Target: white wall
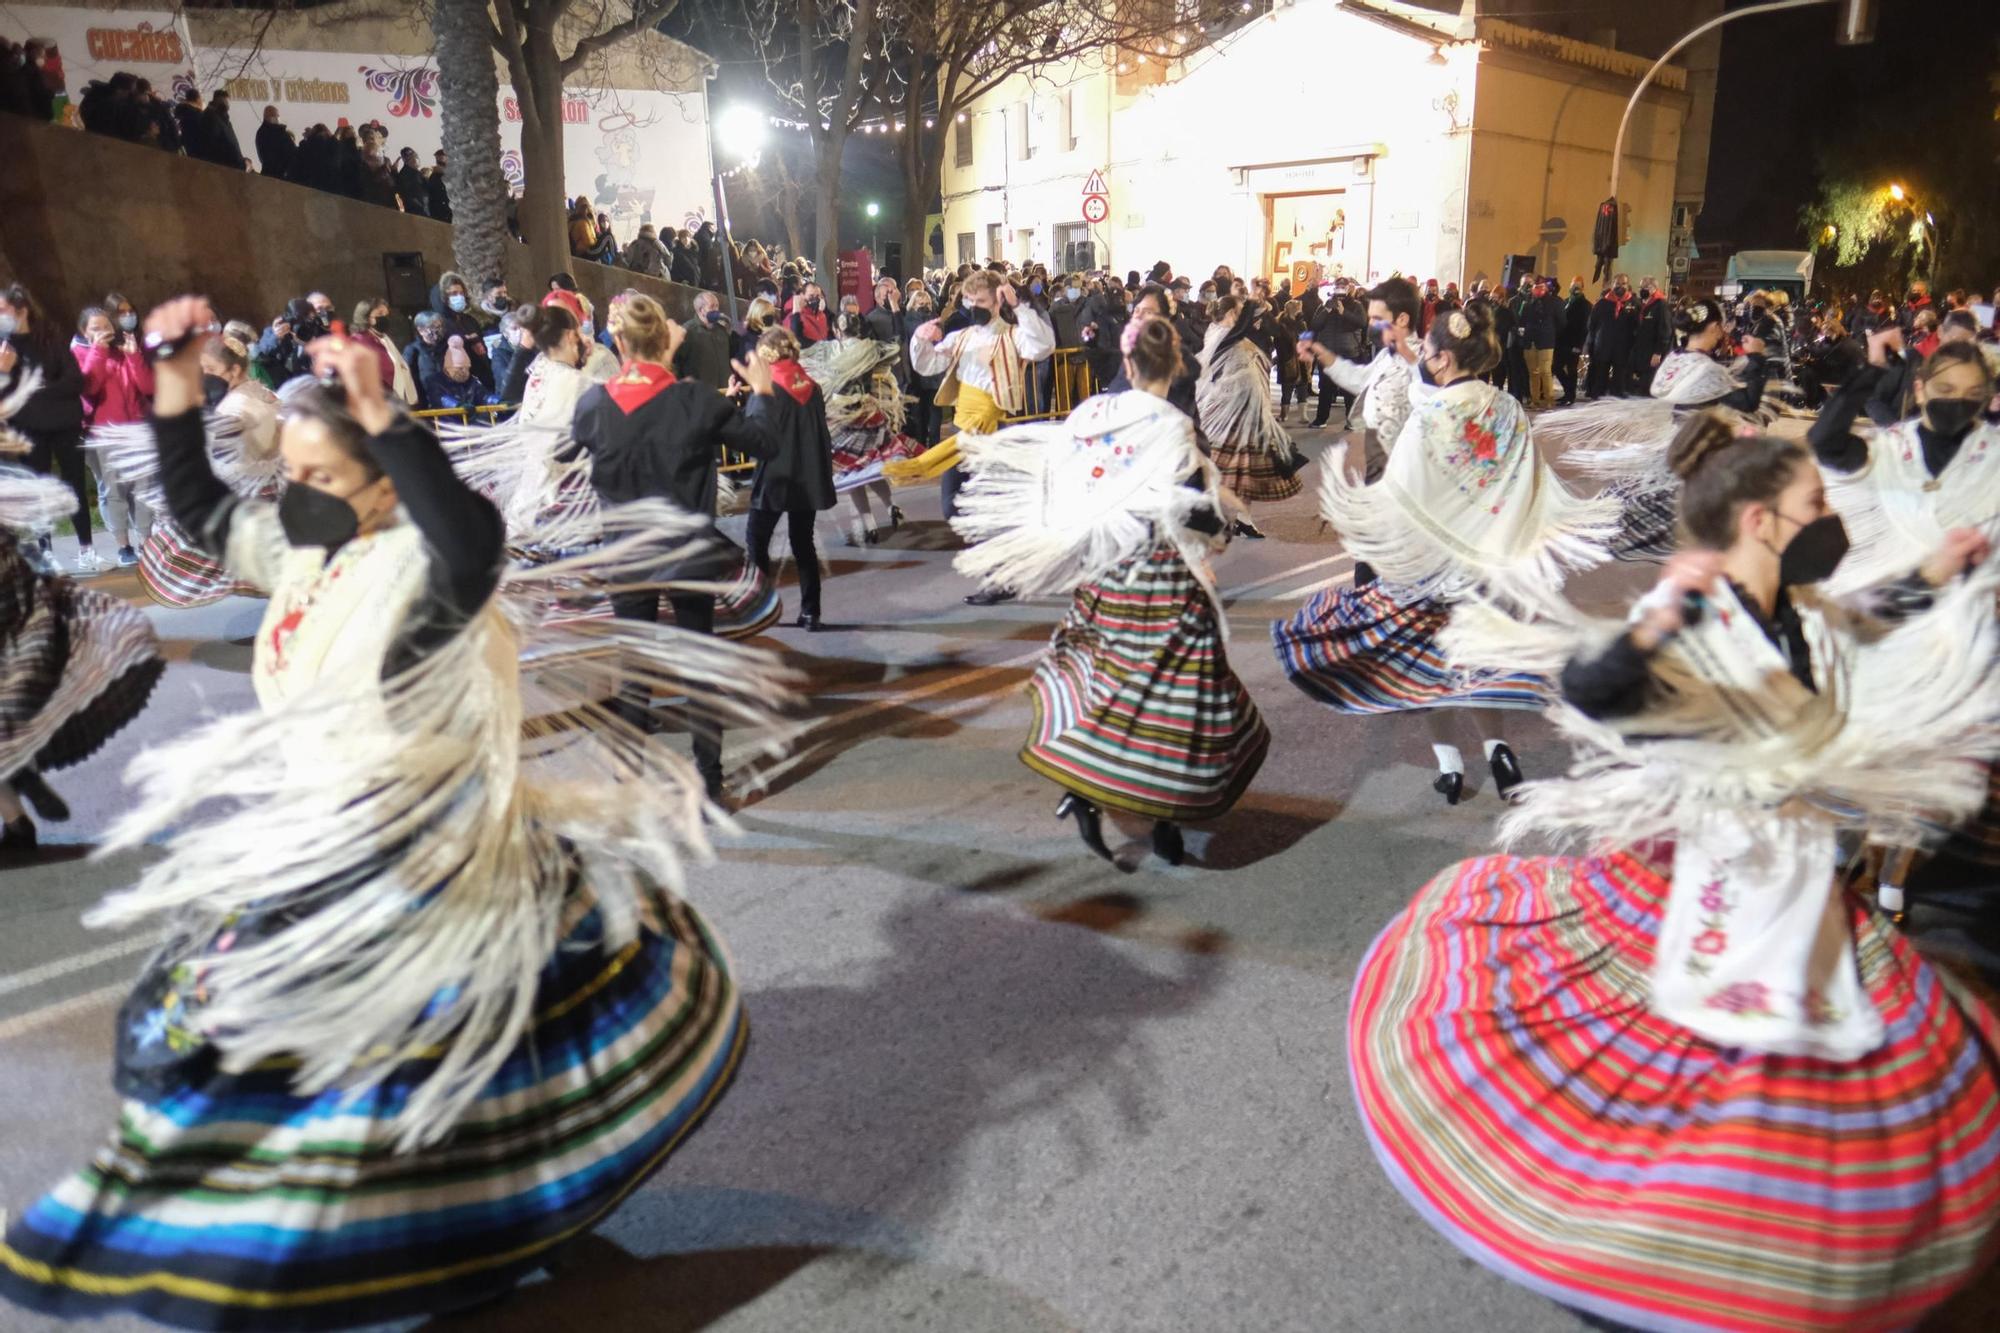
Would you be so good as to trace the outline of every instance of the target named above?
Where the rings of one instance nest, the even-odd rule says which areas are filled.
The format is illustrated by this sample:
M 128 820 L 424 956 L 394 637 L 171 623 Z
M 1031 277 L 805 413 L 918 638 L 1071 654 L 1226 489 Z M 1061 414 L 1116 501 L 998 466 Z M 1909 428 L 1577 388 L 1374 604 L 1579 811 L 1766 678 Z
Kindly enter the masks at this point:
M 1085 86 L 1078 152 L 1006 161 L 1005 208 L 1009 229 L 1033 226 L 1047 247 L 1056 225 L 1080 220 L 1082 178 L 1101 165 L 1112 193 L 1109 224 L 1097 230 L 1114 269 L 1144 269 L 1163 258 L 1179 271 L 1204 272 L 1223 262 L 1245 273 L 1261 269 L 1265 253 L 1264 189 L 1318 190 L 1334 179 L 1350 190 L 1350 251 L 1367 274 L 1456 277 L 1466 152 L 1450 111 L 1435 108 L 1457 87 L 1467 122 L 1472 101 L 1470 56 L 1453 55 L 1447 67 L 1429 64 L 1433 45 L 1356 17 L 1329 0 L 1301 0 L 1176 69 L 1176 80 L 1117 98 L 1108 134 L 1102 124 L 1113 79 L 1099 72 Z M 955 262 L 955 235 L 974 230 L 984 242 L 987 224 L 1002 221 L 1001 115 L 979 115 L 974 169 L 946 172 L 946 252 Z M 1294 187 L 1244 175 L 1237 167 L 1321 161 L 1348 147 L 1378 143 L 1385 150 L 1361 180 L 1345 162 L 1322 168 Z M 980 110 L 988 113 L 1021 100 L 1018 82 L 987 98 Z

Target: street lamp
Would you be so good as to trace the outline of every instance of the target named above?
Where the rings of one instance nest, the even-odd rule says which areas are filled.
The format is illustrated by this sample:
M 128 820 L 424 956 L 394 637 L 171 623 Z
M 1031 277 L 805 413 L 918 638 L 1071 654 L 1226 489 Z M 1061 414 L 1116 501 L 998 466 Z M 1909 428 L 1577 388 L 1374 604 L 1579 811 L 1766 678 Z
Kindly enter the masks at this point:
M 733 273 L 733 260 L 722 166 L 718 146 L 739 165 L 756 159 L 766 137 L 767 127 L 765 114 L 750 105 L 738 104 L 726 108 L 710 122 L 712 183 L 716 207 L 724 282 L 723 296 L 733 322 L 738 314 Z
M 1905 192 L 1902 186 L 1897 183 L 1891 183 L 1888 189 L 1892 198 L 1899 202 L 1905 199 Z
M 872 260 L 879 262 L 880 257 L 879 246 L 879 226 L 877 221 L 880 214 L 880 206 L 877 201 L 871 200 L 866 203 L 864 211 L 871 224 L 871 245 L 870 252 Z
M 1891 182 L 1886 189 L 1889 195 L 1896 203 L 1906 203 L 1913 214 L 1921 214 L 1921 224 L 1925 230 L 1929 254 L 1929 278 L 1935 284 L 1939 270 L 1939 238 L 1934 216 L 1930 210 L 1921 210 L 1902 185 L 1898 182 Z

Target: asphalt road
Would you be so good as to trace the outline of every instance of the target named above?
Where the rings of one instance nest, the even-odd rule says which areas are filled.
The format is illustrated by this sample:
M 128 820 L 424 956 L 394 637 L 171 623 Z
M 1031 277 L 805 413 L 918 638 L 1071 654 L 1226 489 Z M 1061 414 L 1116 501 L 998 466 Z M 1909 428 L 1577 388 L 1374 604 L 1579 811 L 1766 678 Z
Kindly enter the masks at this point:
M 1488 847 L 1498 804 L 1482 771 L 1457 809 L 1435 796 L 1424 719 L 1334 717 L 1284 682 L 1267 627 L 1350 567 L 1308 495 L 1258 511 L 1269 540 L 1237 542 L 1217 565 L 1234 633 L 1230 656 L 1274 731 L 1269 760 L 1237 810 L 1189 833 L 1190 864 L 1122 873 L 1089 856 L 1052 812 L 1059 793 L 1014 758 L 1030 719 L 1021 687 L 1063 607 L 1053 601 L 971 609 L 930 490 L 900 496 L 912 521 L 875 548 L 851 549 L 823 522 L 828 633 L 770 635 L 810 680 L 812 726 L 790 758 L 734 777 L 763 784 L 742 809 L 743 833 L 690 894 L 732 943 L 754 1034 L 737 1082 L 702 1129 L 599 1233 L 575 1267 L 477 1315 L 425 1325 L 506 1333 L 641 1330 L 1405 1330 L 1530 1333 L 1582 1327 L 1571 1316 L 1469 1262 L 1406 1207 L 1375 1164 L 1356 1116 L 1343 1053 L 1349 983 L 1368 942 L 1430 875 Z M 153 611 L 172 664 L 152 707 L 105 753 L 57 781 L 77 811 L 50 860 L 0 877 L 0 1207 L 20 1207 L 94 1149 L 114 1121 L 110 1019 L 148 940 L 85 931 L 78 917 L 137 870 L 136 858 L 87 859 L 120 804 L 121 771 L 137 750 L 205 715 L 252 707 L 247 645 L 262 603 L 234 601 L 198 612 Z M 1518 720 L 1515 743 L 1531 776 L 1564 762 L 1544 723 Z M 1582 599 L 1608 602 L 1642 577 L 1629 567 L 1590 576 Z M 38 1333 L 55 1325 L 0 1306 L 0 1331 Z M 102 583 L 138 600 L 137 580 L 121 574 Z M 1301 434 L 1310 453 L 1339 436 Z

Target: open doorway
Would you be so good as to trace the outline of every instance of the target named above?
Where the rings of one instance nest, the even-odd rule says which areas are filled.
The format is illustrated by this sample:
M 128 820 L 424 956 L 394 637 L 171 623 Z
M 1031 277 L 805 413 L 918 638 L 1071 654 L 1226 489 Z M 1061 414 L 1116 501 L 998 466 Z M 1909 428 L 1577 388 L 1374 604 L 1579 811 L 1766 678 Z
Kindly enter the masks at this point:
M 1365 255 L 1360 253 L 1361 242 L 1349 225 L 1347 192 L 1335 191 L 1264 196 L 1268 238 L 1262 271 L 1275 281 L 1291 277 L 1298 263 L 1317 263 L 1325 280 L 1341 274 L 1365 277 Z

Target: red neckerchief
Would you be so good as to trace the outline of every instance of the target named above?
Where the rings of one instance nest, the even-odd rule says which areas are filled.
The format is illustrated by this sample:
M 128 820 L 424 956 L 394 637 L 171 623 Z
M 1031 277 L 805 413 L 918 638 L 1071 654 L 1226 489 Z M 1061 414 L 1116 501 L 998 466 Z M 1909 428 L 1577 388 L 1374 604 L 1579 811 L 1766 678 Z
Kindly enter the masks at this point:
M 787 359 L 772 363 L 771 372 L 773 381 L 801 405 L 805 405 L 809 402 L 815 387 L 815 383 L 796 360 Z
M 626 414 L 630 414 L 676 382 L 675 376 L 664 367 L 656 364 L 628 361 L 617 376 L 607 383 L 607 391 L 613 402 Z

